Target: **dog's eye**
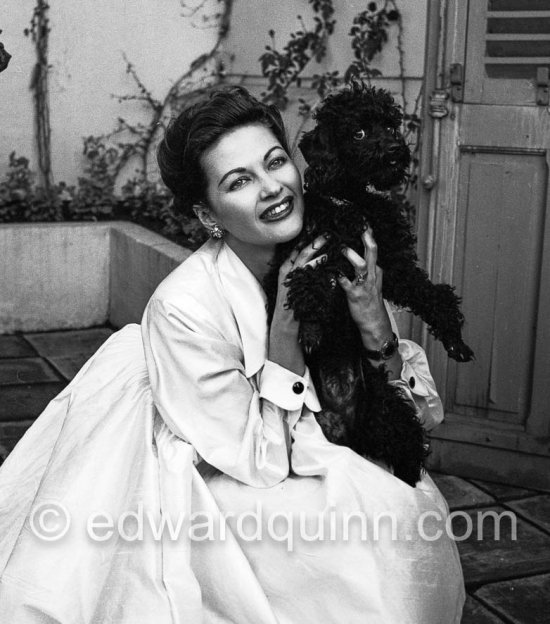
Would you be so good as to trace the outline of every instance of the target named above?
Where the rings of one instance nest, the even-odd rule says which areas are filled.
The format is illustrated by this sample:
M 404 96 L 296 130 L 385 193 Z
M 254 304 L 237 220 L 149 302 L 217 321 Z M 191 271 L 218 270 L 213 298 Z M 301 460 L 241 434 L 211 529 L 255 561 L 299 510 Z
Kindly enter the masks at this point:
M 362 129 L 355 132 L 354 137 L 353 135 L 354 140 L 360 141 L 364 139 L 366 135 L 365 131 Z

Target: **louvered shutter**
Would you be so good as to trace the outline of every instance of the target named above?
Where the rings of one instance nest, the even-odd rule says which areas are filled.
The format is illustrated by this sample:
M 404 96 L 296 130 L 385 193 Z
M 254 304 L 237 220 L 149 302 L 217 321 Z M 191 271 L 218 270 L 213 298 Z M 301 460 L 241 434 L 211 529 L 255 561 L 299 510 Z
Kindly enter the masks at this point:
M 466 63 L 466 71 L 468 79 L 465 85 L 465 101 L 476 103 L 498 104 L 504 101 L 520 105 L 536 105 L 538 84 L 545 74 L 539 72 L 537 81 L 537 69 L 550 68 L 550 0 L 470 0 L 469 28 L 476 33 L 472 39 L 477 43 L 469 48 Z

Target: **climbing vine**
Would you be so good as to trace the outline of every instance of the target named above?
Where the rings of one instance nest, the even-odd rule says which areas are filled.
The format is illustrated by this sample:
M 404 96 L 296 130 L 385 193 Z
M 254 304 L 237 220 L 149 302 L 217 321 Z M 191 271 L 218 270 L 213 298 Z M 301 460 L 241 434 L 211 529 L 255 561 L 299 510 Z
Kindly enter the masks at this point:
M 117 176 L 131 157 L 139 157 L 139 171 L 144 180 L 148 180 L 148 164 L 152 148 L 158 135 L 163 132 L 172 112 L 180 107 L 184 102 L 188 102 L 203 93 L 207 88 L 221 79 L 225 73 L 225 61 L 221 46 L 229 31 L 233 0 L 216 0 L 221 9 L 210 15 L 202 15 L 202 25 L 192 22 L 196 28 L 217 28 L 217 38 L 211 49 L 194 60 L 186 71 L 177 78 L 163 100 L 156 99 L 142 81 L 136 71 L 135 67 L 127 57 L 123 55 L 127 72 L 132 78 L 137 88 L 138 94 L 117 96 L 118 101 L 137 100 L 145 104 L 151 114 L 149 124 L 133 124 L 122 118 L 118 118 L 118 126 L 108 137 L 127 132 L 134 140 L 118 143 L 120 153 L 115 172 Z M 181 2 L 184 16 L 188 18 L 195 17 L 207 4 L 206 0 L 202 0 L 199 4 L 191 8 L 185 2 Z
M 359 80 L 370 84 L 372 80 L 382 76 L 381 71 L 372 66 L 372 61 L 381 53 L 388 42 L 390 29 L 397 28 L 397 45 L 404 117 L 404 137 L 413 147 L 410 175 L 403 187 L 394 191 L 395 196 L 402 204 L 404 209 L 412 218 L 414 210 L 409 198 L 411 189 L 416 187 L 418 162 L 418 135 L 420 127 L 420 119 L 418 115 L 421 93 L 417 97 L 412 111 L 408 110 L 404 64 L 403 27 L 402 15 L 395 0 L 385 0 L 381 2 L 369 2 L 366 8 L 354 17 L 349 34 L 354 58 L 342 75 L 338 70 L 312 75 L 311 88 L 314 93 L 314 99 L 299 98 L 299 112 L 303 120 L 292 143 L 292 149 L 295 150 L 300 134 L 316 104 L 326 96 L 328 92 L 353 79 Z M 291 34 L 288 42 L 280 51 L 275 48 L 275 31 L 268 31 L 271 41 L 260 58 L 261 69 L 268 82 L 266 91 L 262 94 L 263 100 L 284 109 L 288 104 L 290 91 L 293 86 L 302 87 L 302 73 L 312 61 L 320 62 L 325 57 L 327 40 L 334 30 L 334 9 L 332 0 L 309 0 L 315 13 L 313 29 L 307 29 L 302 18 L 298 16 L 301 28 Z
M 38 164 L 42 183 L 47 194 L 51 193 L 53 183 L 51 163 L 51 133 L 48 88 L 48 77 L 49 71 L 48 54 L 49 36 L 50 30 L 48 12 L 50 7 L 46 0 L 37 0 L 32 16 L 29 28 L 24 29 L 25 36 L 30 37 L 35 47 L 36 59 L 30 83 L 30 88 L 33 93 L 34 104 L 35 134 L 38 156 Z
M 85 137 L 83 141 L 84 173 L 79 177 L 76 186 L 52 183 L 50 166 L 48 184 L 41 180 L 37 181 L 27 158 L 11 153 L 6 178 L 0 185 L 0 222 L 14 221 L 130 219 L 153 229 L 184 245 L 195 247 L 204 239 L 203 231 L 196 221 L 176 213 L 171 209 L 171 194 L 149 171 L 149 162 L 157 137 L 163 130 L 173 111 L 178 109 L 184 101 L 191 101 L 224 77 L 225 58 L 221 45 L 228 33 L 233 0 L 214 0 L 220 9 L 209 15 L 200 14 L 208 3 L 204 0 L 190 9 L 185 2 L 180 2 L 184 17 L 193 19 L 196 28 L 217 28 L 217 37 L 211 49 L 193 61 L 189 68 L 177 78 L 163 100 L 157 100 L 139 77 L 132 62 L 124 55 L 126 70 L 136 84 L 136 94 L 114 96 L 120 101 L 135 100 L 143 104 L 151 112 L 148 124 L 133 123 L 120 116 L 113 130 L 103 135 Z M 44 25 L 48 33 L 47 4 L 39 0 L 30 27 L 24 34 L 42 42 L 39 49 L 47 54 L 47 40 L 44 48 Z M 47 80 L 41 82 L 40 100 L 42 112 L 49 112 L 42 104 L 47 101 Z M 44 127 L 45 145 L 49 146 L 50 133 L 49 116 L 43 115 Z M 121 188 L 117 190 L 117 182 L 127 167 L 135 167 Z
M 328 38 L 334 31 L 335 20 L 333 19 L 334 11 L 332 0 L 309 0 L 315 14 L 313 19 L 315 24 L 313 29 L 308 29 L 300 15 L 298 17 L 301 27 L 298 31 L 291 33 L 290 38 L 282 51 L 277 51 L 274 30 L 270 30 L 271 45 L 265 45 L 265 51 L 259 60 L 263 76 L 267 79 L 267 88 L 262 94 L 262 100 L 283 110 L 287 106 L 289 89 L 296 84 L 300 85 L 302 72 L 311 61 L 321 62 L 326 54 L 326 46 Z
M 198 223 L 172 211 L 171 195 L 150 171 L 150 163 L 156 142 L 174 111 L 202 94 L 214 84 L 224 80 L 227 61 L 222 45 L 230 29 L 233 0 L 200 0 L 192 5 L 180 0 L 183 15 L 195 28 L 216 29 L 217 37 L 211 49 L 196 59 L 178 78 L 163 99 L 157 99 L 142 81 L 130 59 L 123 55 L 126 70 L 137 88 L 133 94 L 114 95 L 120 101 L 138 101 L 150 112 L 148 124 L 134 123 L 120 116 L 113 130 L 103 135 L 85 137 L 83 146 L 84 170 L 75 187 L 54 183 L 51 168 L 50 132 L 48 98 L 48 37 L 50 32 L 47 0 L 37 0 L 30 26 L 24 33 L 35 43 L 37 59 L 31 84 L 34 96 L 40 173 L 38 185 L 26 159 L 11 153 L 8 173 L 4 182 L 0 183 L 0 221 L 122 218 L 137 221 L 183 244 L 193 247 L 202 242 L 204 234 Z M 397 29 L 397 44 L 405 118 L 405 133 L 410 143 L 415 144 L 419 127 L 418 98 L 412 111 L 408 110 L 404 73 L 403 27 L 402 15 L 395 0 L 372 1 L 354 17 L 349 33 L 353 60 L 343 73 L 337 70 L 316 74 L 306 81 L 303 77 L 304 71 L 312 62 L 320 63 L 326 56 L 328 42 L 336 23 L 333 0 L 308 0 L 313 14 L 312 26 L 308 27 L 302 16 L 298 16 L 299 27 L 279 50 L 274 29 L 268 32 L 269 42 L 258 61 L 267 85 L 261 99 L 284 109 L 289 103 L 292 89 L 308 83 L 313 97 L 300 97 L 298 101 L 303 126 L 310 117 L 315 104 L 331 90 L 353 77 L 369 83 L 382 75 L 372 64 L 388 42 L 390 30 Z M 409 188 L 395 190 L 406 211 L 413 212 L 407 199 Z M 417 158 L 413 153 L 413 170 L 408 185 L 415 185 Z M 121 177 L 127 180 L 119 189 L 116 184 Z M 217 6 L 213 12 L 206 11 L 213 3 Z M 134 167 L 132 175 L 128 175 L 130 167 Z M 299 130 L 293 142 L 296 146 Z

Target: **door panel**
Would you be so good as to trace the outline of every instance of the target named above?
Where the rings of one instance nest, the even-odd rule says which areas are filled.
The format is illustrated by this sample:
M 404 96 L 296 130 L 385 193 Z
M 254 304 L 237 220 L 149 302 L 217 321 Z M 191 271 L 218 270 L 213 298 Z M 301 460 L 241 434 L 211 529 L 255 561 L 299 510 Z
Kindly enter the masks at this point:
M 447 0 L 445 50 L 438 58 L 439 88 L 451 95 L 451 65 L 464 65 L 463 101 L 448 101 L 448 116 L 432 121 L 438 140 L 434 142 L 437 184 L 423 207 L 435 212 L 423 221 L 434 225 L 426 241 L 434 281 L 450 281 L 457 286 L 465 316 L 464 337 L 477 354 L 474 363 L 458 364 L 448 359 L 441 348 L 431 339 L 426 342 L 434 376 L 444 398 L 447 419 L 434 433 L 433 467 L 475 477 L 488 469 L 486 457 L 500 458 L 491 465 L 491 479 L 550 489 L 550 234 L 549 189 L 550 118 L 548 105 L 541 105 L 541 84 L 550 66 L 550 0 Z M 539 466 L 548 467 L 542 474 Z
M 463 152 L 461 156 L 457 234 L 458 246 L 456 257 L 457 268 L 454 280 L 463 296 L 463 307 L 468 323 L 468 342 L 475 345 L 477 359 L 473 364 L 455 367 L 456 375 L 449 385 L 455 389 L 453 402 L 447 404 L 454 413 L 482 415 L 486 418 L 521 423 L 527 418 L 534 345 L 536 304 L 538 297 L 538 274 L 529 268 L 540 264 L 542 241 L 541 227 L 546 207 L 546 164 L 544 155 Z

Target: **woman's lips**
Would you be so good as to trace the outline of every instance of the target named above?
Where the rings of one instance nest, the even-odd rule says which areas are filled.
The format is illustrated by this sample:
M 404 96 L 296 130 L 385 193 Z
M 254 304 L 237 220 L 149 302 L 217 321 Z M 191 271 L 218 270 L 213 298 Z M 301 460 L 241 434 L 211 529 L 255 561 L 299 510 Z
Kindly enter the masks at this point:
M 289 197 L 284 200 L 273 206 L 267 209 L 261 214 L 259 218 L 264 221 L 277 221 L 286 218 L 293 210 L 293 199 Z

